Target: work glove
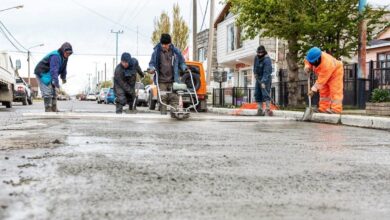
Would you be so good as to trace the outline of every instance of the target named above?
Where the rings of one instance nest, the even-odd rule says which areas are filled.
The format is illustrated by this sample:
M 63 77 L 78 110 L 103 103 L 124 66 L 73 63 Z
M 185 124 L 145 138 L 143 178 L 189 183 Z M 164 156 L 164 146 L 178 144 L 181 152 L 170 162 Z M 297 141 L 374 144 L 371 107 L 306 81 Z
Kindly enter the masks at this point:
M 66 84 L 67 80 L 66 79 L 62 79 L 62 84 Z
M 308 76 L 311 72 L 311 68 L 309 67 L 306 67 L 305 66 L 304 71 Z
M 147 70 L 148 73 L 153 74 L 155 73 L 155 69 L 149 68 Z
M 261 83 L 261 87 L 262 89 L 266 89 L 266 87 L 265 83 Z
M 312 90 L 310 90 L 308 94 L 309 97 L 312 97 L 316 92 Z

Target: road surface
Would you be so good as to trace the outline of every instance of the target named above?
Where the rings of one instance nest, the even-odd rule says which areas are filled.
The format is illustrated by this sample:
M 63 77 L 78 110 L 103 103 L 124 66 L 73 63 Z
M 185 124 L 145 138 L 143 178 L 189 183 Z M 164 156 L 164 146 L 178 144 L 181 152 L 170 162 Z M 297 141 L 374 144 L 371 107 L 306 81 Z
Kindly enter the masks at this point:
M 37 113 L 43 111 L 42 103 L 37 103 L 32 106 L 17 106 L 12 110 L 0 109 L 0 115 L 3 125 L 0 131 L 0 219 L 388 219 L 390 215 L 390 132 L 332 125 L 287 121 L 282 119 L 230 117 L 209 114 L 198 116 L 197 120 L 176 121 L 156 113 L 141 113 L 129 118 L 110 118 L 114 111 L 114 105 L 105 106 L 90 102 L 73 101 L 60 103 L 61 110 L 88 113 L 101 113 L 101 117 L 92 118 L 22 117 L 23 112 Z M 145 117 L 152 114 L 156 117 Z

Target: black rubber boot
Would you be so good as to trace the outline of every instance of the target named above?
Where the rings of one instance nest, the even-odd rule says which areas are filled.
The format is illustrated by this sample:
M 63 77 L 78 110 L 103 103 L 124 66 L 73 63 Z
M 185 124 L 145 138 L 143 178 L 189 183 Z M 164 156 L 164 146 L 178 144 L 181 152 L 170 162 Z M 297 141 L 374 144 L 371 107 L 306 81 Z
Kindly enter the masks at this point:
M 54 98 L 52 98 L 52 112 L 59 112 L 58 108 L 57 107 L 57 101 L 56 97 Z
M 52 112 L 52 98 L 44 98 L 45 113 L 46 112 Z
M 122 114 L 123 110 L 123 106 L 121 104 L 117 103 L 116 104 L 116 114 Z

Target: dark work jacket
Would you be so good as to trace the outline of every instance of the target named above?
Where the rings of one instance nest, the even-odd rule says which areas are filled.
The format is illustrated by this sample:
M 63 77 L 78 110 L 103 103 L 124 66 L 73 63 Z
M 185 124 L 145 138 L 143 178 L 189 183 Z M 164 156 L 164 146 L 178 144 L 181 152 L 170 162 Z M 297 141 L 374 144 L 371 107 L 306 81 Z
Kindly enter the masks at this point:
M 255 56 L 253 70 L 254 74 L 257 75 L 257 79 L 262 83 L 264 83 L 266 84 L 271 82 L 272 80 L 272 75 L 271 77 L 272 71 L 272 63 L 271 58 L 267 55 L 266 55 L 262 58 L 257 57 L 259 56 Z
M 118 64 L 115 70 L 114 77 L 114 89 L 116 93 L 117 94 L 122 92 L 120 91 L 124 91 L 126 93 L 131 93 L 134 91 L 135 87 L 136 80 L 136 76 L 137 72 L 141 77 L 144 77 L 144 74 L 141 69 L 138 62 L 135 58 L 132 58 L 132 63 L 130 63 L 128 68 L 126 69 L 120 64 Z

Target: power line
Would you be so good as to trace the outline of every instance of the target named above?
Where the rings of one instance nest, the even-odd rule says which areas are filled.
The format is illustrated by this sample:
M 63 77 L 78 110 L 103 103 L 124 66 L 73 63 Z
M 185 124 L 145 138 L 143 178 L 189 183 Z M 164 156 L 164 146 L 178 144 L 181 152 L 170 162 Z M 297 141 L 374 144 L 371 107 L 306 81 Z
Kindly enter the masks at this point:
M 118 25 L 131 31 L 135 33 L 138 32 L 132 28 L 131 28 L 116 21 L 96 11 L 86 6 L 79 3 L 74 0 L 72 0 L 72 2 L 88 11 L 108 21 L 116 25 Z M 142 36 L 146 38 L 146 39 L 150 39 L 148 37 L 142 34 L 139 34 Z
M 207 0 L 205 11 L 204 15 L 203 16 L 202 24 L 200 29 L 202 32 L 203 29 L 203 25 L 204 27 L 205 20 L 207 13 L 209 2 L 209 0 Z
M 19 47 L 15 45 L 4 30 L 3 29 L 0 25 L 0 30 L 8 41 L 9 41 L 9 44 L 10 42 L 12 46 L 19 52 L 25 52 L 19 49 L 21 48 L 17 48 Z
M 4 24 L 4 23 L 0 21 L 1 26 L 2 26 L 15 42 L 22 48 L 27 51 L 28 49 L 25 48 L 12 34 Z

